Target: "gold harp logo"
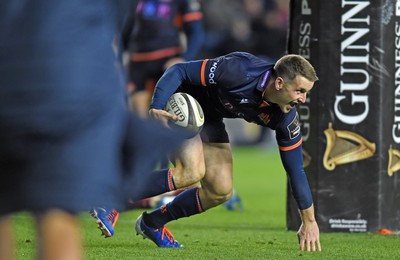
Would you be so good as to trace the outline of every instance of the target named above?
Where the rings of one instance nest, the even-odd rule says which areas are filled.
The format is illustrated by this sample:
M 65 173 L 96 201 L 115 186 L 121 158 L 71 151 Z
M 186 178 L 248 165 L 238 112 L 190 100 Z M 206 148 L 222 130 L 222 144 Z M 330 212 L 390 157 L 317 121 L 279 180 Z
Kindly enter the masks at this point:
M 324 155 L 323 160 L 323 164 L 326 169 L 331 171 L 334 170 L 337 165 L 339 165 L 353 162 L 371 157 L 375 153 L 376 147 L 375 143 L 371 143 L 361 136 L 353 132 L 341 130 L 334 130 L 332 127 L 332 123 L 329 123 L 328 129 L 324 131 L 327 141 L 327 146 Z
M 393 175 L 396 171 L 400 170 L 400 151 L 398 150 L 393 149 L 391 145 L 388 151 L 389 156 L 388 169 L 388 174 L 389 176 L 393 176 Z

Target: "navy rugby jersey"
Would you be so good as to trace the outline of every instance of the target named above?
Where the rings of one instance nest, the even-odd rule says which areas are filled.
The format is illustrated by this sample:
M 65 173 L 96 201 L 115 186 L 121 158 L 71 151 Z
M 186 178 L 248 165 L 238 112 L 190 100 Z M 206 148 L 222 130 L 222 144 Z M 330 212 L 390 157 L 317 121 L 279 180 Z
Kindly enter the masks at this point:
M 126 24 L 124 34 L 125 41 L 129 41 L 129 48 L 131 52 L 136 53 L 133 60 L 142 61 L 157 59 L 181 53 L 180 32 L 182 29 L 185 33 L 187 38 L 187 48 L 183 56 L 187 60 L 191 60 L 194 58 L 201 46 L 204 33 L 202 25 L 202 14 L 200 4 L 198 0 L 139 0 L 137 4 L 134 12 L 132 12 Z
M 262 93 L 265 89 L 268 81 L 271 75 L 274 64 L 247 53 L 240 52 L 236 52 L 213 59 L 208 59 L 186 63 L 182 65 L 181 78 L 174 83 L 162 84 L 157 84 L 157 89 L 154 96 L 152 107 L 160 109 L 164 107 L 170 95 L 181 85 L 191 85 L 201 87 L 210 93 L 210 101 L 206 104 L 200 104 L 203 106 L 214 106 L 224 118 L 242 118 L 247 121 L 276 130 L 277 140 L 281 150 L 290 150 L 301 144 L 301 136 L 300 125 L 295 107 L 287 114 L 282 112 L 278 105 L 265 102 L 262 98 Z
M 270 78 L 274 64 L 247 53 L 241 52 L 235 52 L 217 58 L 194 61 L 177 64 L 168 69 L 158 82 L 154 93 L 151 108 L 160 109 L 164 108 L 169 97 L 182 85 L 185 89 L 196 88 L 201 88 L 208 92 L 209 100 L 205 103 L 200 103 L 202 107 L 213 107 L 220 116 L 227 118 L 242 118 L 247 121 L 271 128 L 276 131 L 276 139 L 280 150 L 283 164 L 287 172 L 294 196 L 301 210 L 310 207 L 312 203 L 311 194 L 303 167 L 301 146 L 302 139 L 298 114 L 295 107 L 287 113 L 283 113 L 277 104 L 264 102 L 262 95 Z

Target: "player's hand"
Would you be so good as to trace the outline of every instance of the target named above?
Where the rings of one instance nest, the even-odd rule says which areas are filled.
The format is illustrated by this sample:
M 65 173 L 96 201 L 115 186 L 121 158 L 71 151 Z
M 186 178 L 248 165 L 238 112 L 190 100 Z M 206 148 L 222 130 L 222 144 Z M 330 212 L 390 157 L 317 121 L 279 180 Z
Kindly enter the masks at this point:
M 317 223 L 315 219 L 314 211 L 314 207 L 312 204 L 309 208 L 300 210 L 299 212 L 302 220 L 302 223 L 297 233 L 300 250 L 305 251 L 303 250 L 312 251 L 321 251 L 321 247 L 319 237 L 319 228 Z
M 151 118 L 153 118 L 157 120 L 163 125 L 168 128 L 169 128 L 168 122 L 171 121 L 178 121 L 178 116 L 171 114 L 164 110 L 160 109 L 155 109 L 153 108 L 149 110 L 149 114 Z
M 314 221 L 310 222 L 306 221 L 301 224 L 301 225 L 297 233 L 299 244 L 300 250 L 305 251 L 303 250 L 310 251 L 321 251 L 321 247 L 319 237 L 319 228 L 316 222 Z

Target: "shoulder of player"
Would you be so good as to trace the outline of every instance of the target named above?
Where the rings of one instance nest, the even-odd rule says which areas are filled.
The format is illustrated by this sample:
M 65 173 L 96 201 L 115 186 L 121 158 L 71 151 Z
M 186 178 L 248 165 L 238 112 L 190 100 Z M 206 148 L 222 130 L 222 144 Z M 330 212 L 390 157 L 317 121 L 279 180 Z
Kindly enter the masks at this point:
M 285 113 L 281 112 L 279 119 L 277 119 L 278 122 L 276 126 L 277 136 L 277 138 L 281 138 L 279 139 L 284 140 L 290 137 L 290 140 L 298 140 L 298 138 L 301 138 L 301 128 L 299 119 L 299 115 L 294 107 L 289 113 Z
M 299 120 L 299 116 L 296 108 L 292 108 L 288 113 L 284 113 L 279 109 L 278 121 L 280 126 L 281 127 L 286 129 L 289 125 L 294 123 L 296 125 L 300 123 Z
M 233 52 L 228 54 L 214 58 L 206 59 L 208 63 L 208 65 L 212 67 L 212 66 L 217 67 L 221 66 L 228 70 L 231 69 L 237 72 L 239 74 L 240 70 L 247 71 L 248 68 L 251 67 L 251 59 L 256 59 L 257 57 L 249 53 L 243 52 Z

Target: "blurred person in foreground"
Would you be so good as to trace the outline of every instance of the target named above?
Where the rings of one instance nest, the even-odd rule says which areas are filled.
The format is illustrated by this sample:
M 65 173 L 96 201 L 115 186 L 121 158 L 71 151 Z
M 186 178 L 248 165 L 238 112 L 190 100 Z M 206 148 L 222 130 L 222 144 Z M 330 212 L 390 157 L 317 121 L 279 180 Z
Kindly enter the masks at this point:
M 225 202 L 232 196 L 232 151 L 228 135 L 223 120 L 225 118 L 240 118 L 274 130 L 282 162 L 287 174 L 293 195 L 297 203 L 302 223 L 298 231 L 299 245 L 301 250 L 320 251 L 319 228 L 315 218 L 312 196 L 303 165 L 302 140 L 299 117 L 295 105 L 306 102 L 306 97 L 313 87 L 318 78 L 312 65 L 300 55 L 284 55 L 276 63 L 272 63 L 245 52 L 235 52 L 220 57 L 175 64 L 167 70 L 157 83 L 149 112 L 151 116 L 167 126 L 169 121 L 177 121 L 177 117 L 163 110 L 170 96 L 176 92 L 185 92 L 196 98 L 204 110 L 205 122 L 200 134 L 186 141 L 172 156 L 173 168 L 167 168 L 160 172 L 158 176 L 153 176 L 151 182 L 143 186 L 149 194 L 158 194 L 190 186 L 200 181 L 201 186 L 189 188 L 182 192 L 170 202 L 150 212 L 141 214 L 136 221 L 136 233 L 151 240 L 160 247 L 178 248 L 182 247 L 165 225 L 171 221 L 201 213 Z
M 180 142 L 180 136 L 172 135 L 158 123 L 139 120 L 128 111 L 125 101 L 125 86 L 118 55 L 112 48 L 129 2 L 112 0 L 96 2 L 85 0 L 56 1 L 48 0 L 35 1 L 21 0 L 16 1 L 1 1 L 0 6 L 0 76 L 0 175 L 0 259 L 15 259 L 17 254 L 12 225 L 12 213 L 24 211 L 31 213 L 37 230 L 37 259 L 82 259 L 84 255 L 77 214 L 88 210 L 94 205 L 112 206 L 123 210 L 127 199 L 135 190 L 138 179 L 133 172 L 145 179 L 144 174 L 150 171 L 158 159 Z

